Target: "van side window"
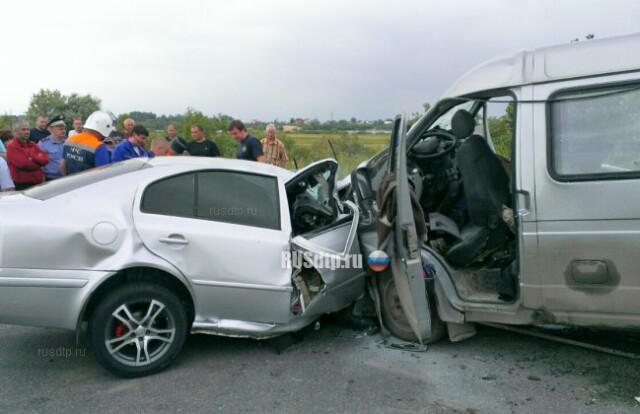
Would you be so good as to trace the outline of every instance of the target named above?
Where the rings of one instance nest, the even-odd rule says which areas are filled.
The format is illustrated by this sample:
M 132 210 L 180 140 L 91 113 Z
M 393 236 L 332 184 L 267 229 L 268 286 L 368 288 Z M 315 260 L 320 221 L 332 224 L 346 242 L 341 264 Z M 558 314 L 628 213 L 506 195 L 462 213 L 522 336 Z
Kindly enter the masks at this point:
M 486 102 L 487 112 L 487 121 L 489 133 L 489 137 L 497 154 L 501 160 L 511 162 L 513 146 L 513 136 L 515 116 L 515 101 L 509 96 L 500 96 L 502 97 L 492 98 Z
M 514 149 L 515 102 L 516 101 L 509 95 L 492 97 L 485 102 L 483 110 L 484 114 L 484 128 L 486 131 L 488 141 L 497 155 L 499 160 L 508 175 L 510 182 L 513 174 L 513 169 L 512 156 Z
M 558 93 L 551 97 L 548 104 L 548 111 L 550 123 L 549 132 L 549 171 L 554 178 L 563 181 L 608 179 L 640 176 L 640 118 L 638 114 L 640 106 L 640 85 L 626 85 L 585 91 Z

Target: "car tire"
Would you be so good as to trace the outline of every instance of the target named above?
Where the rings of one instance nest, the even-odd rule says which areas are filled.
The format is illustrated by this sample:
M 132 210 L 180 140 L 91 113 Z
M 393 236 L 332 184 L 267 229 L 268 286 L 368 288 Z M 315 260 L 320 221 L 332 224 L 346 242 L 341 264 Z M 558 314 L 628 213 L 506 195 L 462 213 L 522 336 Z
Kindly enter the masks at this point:
M 408 323 L 397 292 L 396 285 L 391 272 L 387 271 L 378 275 L 378 289 L 380 297 L 380 308 L 382 321 L 386 328 L 395 336 L 406 341 L 417 342 L 418 340 L 415 334 Z M 427 291 L 429 307 L 431 318 L 431 337 L 427 339 L 423 339 L 422 343 L 429 344 L 434 343 L 441 339 L 446 332 L 446 325 L 440 318 L 437 311 L 436 300 L 433 285 L 433 280 L 427 280 Z
M 158 372 L 169 365 L 176 357 L 183 346 L 186 339 L 188 326 L 186 310 L 177 296 L 164 287 L 149 283 L 132 283 L 121 287 L 108 294 L 98 305 L 90 319 L 89 327 L 90 343 L 98 361 L 109 371 L 116 375 L 129 378 L 145 376 Z

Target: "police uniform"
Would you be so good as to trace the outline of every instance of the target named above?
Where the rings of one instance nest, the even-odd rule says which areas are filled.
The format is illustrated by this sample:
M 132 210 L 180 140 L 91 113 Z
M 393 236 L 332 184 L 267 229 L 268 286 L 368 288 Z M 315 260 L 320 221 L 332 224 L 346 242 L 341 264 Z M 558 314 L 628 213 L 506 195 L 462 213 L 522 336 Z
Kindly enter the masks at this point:
M 66 137 L 56 141 L 52 134 L 38 141 L 38 146 L 48 154 L 49 160 L 48 164 L 43 167 L 45 178 L 48 181 L 62 177 L 60 166 L 63 155 L 63 150 Z M 65 126 L 64 116 L 62 115 L 58 115 L 50 120 L 46 127 Z

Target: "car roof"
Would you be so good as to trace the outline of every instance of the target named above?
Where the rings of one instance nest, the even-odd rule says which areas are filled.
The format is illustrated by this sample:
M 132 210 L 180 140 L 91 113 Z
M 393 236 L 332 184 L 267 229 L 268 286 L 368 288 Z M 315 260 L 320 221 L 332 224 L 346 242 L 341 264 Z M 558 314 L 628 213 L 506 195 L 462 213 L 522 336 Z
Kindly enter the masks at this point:
M 178 156 L 156 156 L 148 160 L 148 165 L 153 166 L 180 165 L 185 165 L 200 168 L 220 168 L 265 174 L 269 174 L 281 177 L 285 181 L 294 175 L 294 173 L 285 169 L 278 167 L 269 164 L 251 161 L 232 159 L 227 159 L 219 157 Z
M 522 50 L 500 56 L 484 62 L 464 74 L 444 93 L 441 99 L 453 98 L 487 90 L 508 88 L 515 86 L 614 73 L 640 70 L 640 37 L 640 33 L 623 36 L 588 40 L 530 50 Z

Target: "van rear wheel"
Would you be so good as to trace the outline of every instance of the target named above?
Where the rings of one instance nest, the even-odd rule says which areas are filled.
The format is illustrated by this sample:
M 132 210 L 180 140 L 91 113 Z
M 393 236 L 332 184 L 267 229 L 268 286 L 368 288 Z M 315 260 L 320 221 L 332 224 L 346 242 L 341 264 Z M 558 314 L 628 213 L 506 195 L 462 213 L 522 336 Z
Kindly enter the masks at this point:
M 406 341 L 417 342 L 418 340 L 407 319 L 400 300 L 392 273 L 388 271 L 378 275 L 378 289 L 380 297 L 381 317 L 386 328 L 395 336 Z M 433 281 L 426 281 L 429 307 L 431 318 L 431 337 L 422 341 L 427 344 L 434 343 L 442 338 L 446 332 L 446 325 L 439 317 L 437 310 L 435 293 L 434 295 Z

